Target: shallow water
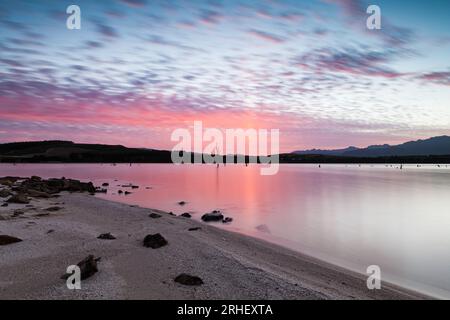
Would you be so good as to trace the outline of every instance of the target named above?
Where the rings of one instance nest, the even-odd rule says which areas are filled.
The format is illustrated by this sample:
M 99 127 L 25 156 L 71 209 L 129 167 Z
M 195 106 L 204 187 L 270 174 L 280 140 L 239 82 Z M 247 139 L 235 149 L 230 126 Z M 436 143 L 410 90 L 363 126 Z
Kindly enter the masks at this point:
M 97 195 L 100 197 L 148 207 L 172 211 L 177 214 L 190 211 L 197 220 L 204 213 L 218 208 L 235 220 L 229 225 L 217 225 L 262 238 L 365 274 L 368 265 L 379 265 L 382 272 L 382 279 L 443 298 L 450 298 L 450 166 L 405 166 L 401 171 L 397 166 L 373 165 L 321 165 L 281 165 L 279 173 L 273 176 L 261 176 L 259 166 L 228 165 L 219 169 L 211 165 L 136 164 L 132 166 L 121 164 L 114 166 L 107 164 L 38 164 L 20 165 L 0 164 L 0 176 L 11 175 L 25 176 L 38 175 L 46 178 L 66 176 L 72 178 L 92 181 L 97 185 L 109 181 L 108 193 Z M 139 189 L 130 190 L 119 186 L 128 183 L 139 185 Z M 133 191 L 130 195 L 117 195 L 118 189 Z M 177 205 L 178 201 L 187 201 L 186 206 Z

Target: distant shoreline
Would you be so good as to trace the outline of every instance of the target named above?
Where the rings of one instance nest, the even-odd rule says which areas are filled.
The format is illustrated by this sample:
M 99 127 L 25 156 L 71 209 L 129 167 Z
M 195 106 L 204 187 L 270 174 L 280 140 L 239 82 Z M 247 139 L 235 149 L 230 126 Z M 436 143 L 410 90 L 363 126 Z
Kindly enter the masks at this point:
M 0 163 L 172 163 L 172 151 L 136 148 L 129 148 L 119 145 L 83 144 L 66 141 L 38 141 L 36 142 L 25 142 L 0 144 Z M 275 154 L 271 158 L 274 162 L 278 161 L 280 164 L 293 163 L 332 164 L 450 164 L 450 153 L 446 154 L 449 148 L 441 148 L 439 152 L 431 147 L 416 154 L 404 155 L 404 150 L 402 151 L 403 155 L 363 156 L 314 154 L 310 154 L 288 153 Z M 218 163 L 258 163 L 261 159 L 255 156 L 233 155 L 224 156 L 214 155 Z M 189 160 L 184 163 L 196 163 L 196 155 L 204 159 L 207 155 L 210 159 L 212 155 L 194 153 L 181 150 L 177 152 Z M 420 144 L 427 143 L 423 140 Z M 396 152 L 391 149 L 391 153 Z
M 388 157 L 366 158 L 333 157 L 327 156 L 319 156 L 313 155 L 305 156 L 301 156 L 289 154 L 281 154 L 279 163 L 282 164 L 384 164 L 388 165 L 393 164 L 407 164 L 450 165 L 450 155 L 440 156 L 425 156 L 403 157 Z M 19 158 L 12 159 L 9 157 L 4 157 L 0 156 L 0 163 L 19 164 L 175 164 L 171 161 L 131 161 L 127 160 L 117 161 L 67 161 L 62 159 L 58 160 L 38 160 Z M 252 163 L 251 161 L 243 162 L 235 162 L 229 163 L 225 162 L 225 164 L 239 164 Z M 261 164 L 254 160 L 254 164 Z

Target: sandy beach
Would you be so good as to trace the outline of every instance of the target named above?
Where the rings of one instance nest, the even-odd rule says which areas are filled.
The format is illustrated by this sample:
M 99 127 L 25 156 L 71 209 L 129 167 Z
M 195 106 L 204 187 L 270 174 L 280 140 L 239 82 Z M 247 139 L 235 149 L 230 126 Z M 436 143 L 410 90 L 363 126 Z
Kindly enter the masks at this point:
M 132 206 L 100 199 L 86 193 L 74 193 L 62 192 L 59 197 L 46 199 L 32 198 L 29 204 L 11 204 L 0 208 L 0 234 L 18 237 L 24 241 L 0 247 L 0 299 L 424 299 L 423 295 L 384 283 L 381 290 L 367 290 L 365 277 L 287 249 L 264 241 L 217 228 L 212 224 L 208 224 L 156 210 Z M 82 282 L 82 290 L 69 290 L 61 277 L 69 265 L 76 264 L 90 254 L 101 258 L 98 264 L 99 272 Z M 169 244 L 156 249 L 143 247 L 143 240 L 146 235 L 160 233 Z M 199 277 L 204 281 L 201 286 L 187 286 L 174 282 L 174 278 L 183 273 Z M 96 238 L 101 234 L 109 232 L 115 236 L 116 240 L 104 240 Z M 158 218 L 148 217 L 152 212 L 162 216 Z M 51 212 L 45 209 L 59 207 Z M 188 230 L 192 228 L 201 228 L 193 231 Z

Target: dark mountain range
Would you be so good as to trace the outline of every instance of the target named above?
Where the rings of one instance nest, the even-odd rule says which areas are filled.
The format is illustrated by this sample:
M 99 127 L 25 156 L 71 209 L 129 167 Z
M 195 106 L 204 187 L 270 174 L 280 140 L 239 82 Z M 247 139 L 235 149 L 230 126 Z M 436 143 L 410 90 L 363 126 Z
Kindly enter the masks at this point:
M 381 157 L 404 156 L 427 156 L 431 155 L 435 156 L 446 155 L 450 155 L 450 136 L 440 136 L 422 140 L 412 141 L 397 145 L 390 145 L 386 144 L 382 145 L 373 145 L 366 148 L 362 148 L 350 147 L 345 149 L 329 150 L 315 150 L 317 149 L 302 151 L 295 151 L 294 154 L 301 155 L 328 155 L 348 157 Z
M 342 149 L 324 150 L 318 149 L 314 149 L 301 151 L 297 151 L 293 152 L 293 153 L 301 155 L 326 155 L 339 156 L 345 153 L 345 152 L 359 150 L 358 148 L 354 147 L 347 147 L 349 148 Z

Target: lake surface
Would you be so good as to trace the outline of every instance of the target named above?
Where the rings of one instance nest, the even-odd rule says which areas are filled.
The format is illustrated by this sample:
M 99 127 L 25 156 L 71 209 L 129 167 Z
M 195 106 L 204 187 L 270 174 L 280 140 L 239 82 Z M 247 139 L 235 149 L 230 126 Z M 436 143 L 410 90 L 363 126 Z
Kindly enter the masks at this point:
M 218 169 L 212 165 L 135 164 L 131 166 L 123 164 L 115 166 L 108 164 L 35 164 L 22 165 L 0 164 L 0 176 L 12 175 L 23 176 L 38 175 L 45 178 L 62 176 L 91 181 L 98 185 L 109 181 L 108 193 L 97 195 L 104 198 L 177 213 L 192 212 L 194 219 L 199 219 L 203 213 L 218 209 L 235 220 L 229 225 L 216 224 L 221 227 L 262 238 L 364 274 L 369 265 L 380 265 L 383 280 L 389 281 L 443 298 L 450 298 L 450 167 L 426 165 L 419 168 L 414 165 L 406 165 L 401 171 L 397 166 L 373 165 L 309 165 L 280 165 L 279 174 L 272 176 L 260 176 L 260 166 L 227 165 Z M 119 186 L 128 183 L 139 185 L 130 195 L 118 195 L 117 190 L 130 190 Z M 186 206 L 177 205 L 178 201 L 187 201 Z

